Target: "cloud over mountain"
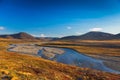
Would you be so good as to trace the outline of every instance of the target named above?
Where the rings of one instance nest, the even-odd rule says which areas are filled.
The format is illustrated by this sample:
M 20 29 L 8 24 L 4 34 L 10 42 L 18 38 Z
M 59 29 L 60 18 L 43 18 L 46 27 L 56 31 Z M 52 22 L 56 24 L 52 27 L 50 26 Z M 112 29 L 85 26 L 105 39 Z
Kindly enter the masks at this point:
M 104 29 L 100 28 L 93 28 L 88 31 L 102 31 Z

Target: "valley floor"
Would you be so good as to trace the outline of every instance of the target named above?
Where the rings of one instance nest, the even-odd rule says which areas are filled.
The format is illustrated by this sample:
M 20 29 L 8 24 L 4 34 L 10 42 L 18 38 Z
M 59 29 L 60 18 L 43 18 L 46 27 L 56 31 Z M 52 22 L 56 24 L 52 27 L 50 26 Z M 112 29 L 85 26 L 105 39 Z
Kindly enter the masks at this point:
M 119 74 L 115 74 L 104 72 L 99 71 L 86 68 L 81 68 L 73 66 L 70 66 L 55 62 L 47 60 L 37 57 L 29 55 L 23 54 L 19 54 L 15 52 L 10 52 L 6 51 L 10 43 L 11 44 L 26 43 L 26 41 L 2 40 L 0 42 L 0 79 L 3 80 L 35 80 L 120 80 L 120 76 Z M 34 43 L 32 42 L 27 42 L 30 43 Z
M 61 47 L 73 49 L 79 52 L 92 57 L 98 59 L 104 60 L 104 64 L 112 69 L 119 71 L 120 71 L 120 66 L 119 68 L 120 64 L 120 41 L 116 41 L 112 40 L 114 41 L 84 41 L 74 42 L 62 41 L 47 43 L 41 45 L 44 46 L 48 46 Z

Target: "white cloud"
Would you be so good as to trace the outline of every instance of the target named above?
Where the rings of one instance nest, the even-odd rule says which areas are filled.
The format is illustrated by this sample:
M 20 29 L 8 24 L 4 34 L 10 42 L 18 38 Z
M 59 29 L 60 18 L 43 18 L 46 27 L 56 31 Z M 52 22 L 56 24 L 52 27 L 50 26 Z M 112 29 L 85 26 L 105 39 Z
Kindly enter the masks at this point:
M 61 38 L 65 36 L 64 35 L 60 35 L 57 37 Z
M 31 35 L 35 37 L 39 37 L 39 35 L 31 34 Z
M 78 35 L 82 34 L 83 33 L 77 32 L 75 33 Z
M 2 26 L 0 26 L 0 30 L 4 30 L 5 28 Z
M 45 34 L 40 34 L 40 37 L 46 37 Z
M 69 30 L 73 28 L 69 26 L 69 27 L 66 28 L 69 29 Z
M 100 28 L 93 28 L 88 31 L 102 31 L 104 29 Z

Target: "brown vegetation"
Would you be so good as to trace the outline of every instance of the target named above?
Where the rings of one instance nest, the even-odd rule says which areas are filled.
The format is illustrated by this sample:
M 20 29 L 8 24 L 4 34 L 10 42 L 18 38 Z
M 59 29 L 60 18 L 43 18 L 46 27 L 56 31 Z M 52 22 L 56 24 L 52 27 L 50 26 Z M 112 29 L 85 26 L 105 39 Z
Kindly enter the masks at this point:
M 54 46 L 61 47 L 70 48 L 82 53 L 90 55 L 90 54 L 99 55 L 115 56 L 120 56 L 120 40 L 113 40 L 109 41 L 111 40 L 106 41 L 102 41 L 90 40 L 84 40 L 80 41 L 76 41 L 72 42 L 66 41 L 68 42 L 64 41 L 59 41 L 47 43 L 42 44 L 42 46 Z
M 27 43 L 25 42 L 20 41 L 14 40 L 16 41 L 10 40 L 1 40 L 0 43 L 0 79 L 13 80 L 118 80 L 120 79 L 120 75 L 114 74 L 103 72 L 98 71 L 89 69 L 87 68 L 81 68 L 73 66 L 70 66 L 47 60 L 43 59 L 39 57 L 32 56 L 23 54 L 19 54 L 14 52 L 10 52 L 6 51 L 7 48 L 9 44 L 16 43 Z

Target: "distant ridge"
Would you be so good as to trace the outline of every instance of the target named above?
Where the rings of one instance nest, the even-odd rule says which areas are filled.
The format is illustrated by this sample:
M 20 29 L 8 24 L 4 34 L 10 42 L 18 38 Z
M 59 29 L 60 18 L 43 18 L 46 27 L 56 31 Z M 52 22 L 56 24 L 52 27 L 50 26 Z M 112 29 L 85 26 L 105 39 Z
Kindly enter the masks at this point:
M 56 40 L 58 38 L 52 37 L 35 37 L 25 32 L 18 32 L 20 33 L 10 34 L 0 35 L 0 38 L 13 39 L 21 39 L 32 40 L 36 40 L 47 41 Z
M 54 37 L 36 37 L 37 40 L 48 41 L 53 41 L 58 39 L 60 38 Z
M 115 39 L 120 39 L 120 33 L 115 35 L 114 36 Z
M 1 38 L 5 38 L 16 39 L 36 39 L 31 35 L 30 34 L 23 32 L 21 32 L 19 33 L 7 35 L 0 35 Z
M 114 35 L 109 33 L 101 32 L 97 32 L 93 31 L 95 32 L 89 32 L 85 34 L 77 36 L 69 36 L 61 38 L 61 40 L 109 40 L 116 39 L 120 39 L 120 34 Z
M 13 39 L 23 39 L 36 40 L 49 41 L 54 40 L 52 41 L 57 40 L 112 40 L 117 39 L 118 40 L 119 39 L 120 41 L 120 33 L 115 35 L 113 34 L 103 32 L 99 32 L 91 31 L 93 32 L 89 32 L 82 35 L 76 36 L 68 36 L 60 38 L 54 37 L 43 37 L 45 38 L 41 37 L 35 37 L 25 32 L 22 32 L 14 34 L 0 35 L 0 38 Z

